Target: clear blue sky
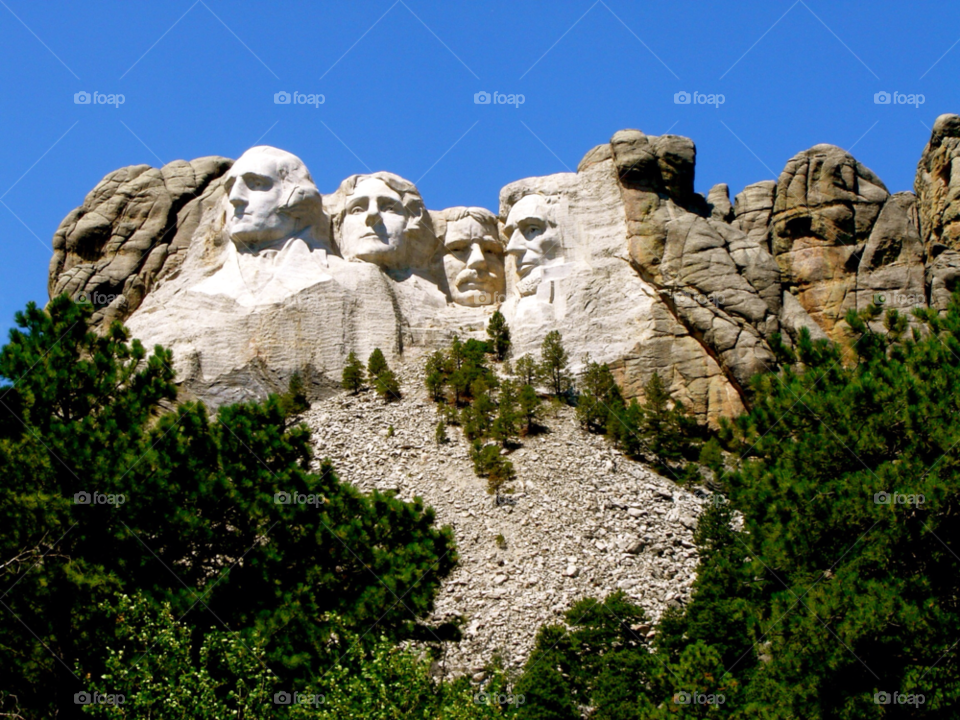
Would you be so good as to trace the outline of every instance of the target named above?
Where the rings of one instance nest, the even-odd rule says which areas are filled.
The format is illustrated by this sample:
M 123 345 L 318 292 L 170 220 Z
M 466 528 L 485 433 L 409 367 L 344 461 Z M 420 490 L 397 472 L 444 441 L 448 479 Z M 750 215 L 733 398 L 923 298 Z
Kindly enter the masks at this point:
M 162 2 L 0 0 L 0 248 L 0 329 L 5 337 L 15 312 L 29 300 L 44 303 L 52 234 L 61 220 L 107 172 L 123 166 L 216 154 L 235 157 L 257 142 L 275 145 L 303 157 L 322 192 L 330 192 L 350 173 L 384 169 L 417 181 L 428 206 L 481 205 L 496 210 L 499 187 L 515 179 L 573 169 L 584 153 L 622 127 L 689 136 L 698 144 L 697 191 L 727 181 L 733 194 L 750 182 L 775 177 L 793 154 L 823 141 L 845 147 L 883 179 L 891 191 L 912 189 L 915 167 L 933 121 L 942 112 L 960 112 L 960 4 L 943 2 L 841 2 L 822 0 L 628 2 L 624 0 L 496 0 L 471 3 L 430 0 L 378 0 L 268 3 L 239 0 L 166 0 Z M 276 91 L 324 94 L 320 107 L 274 104 Z M 874 104 L 877 91 L 924 94 L 921 107 Z M 483 91 L 525 95 L 520 107 L 474 104 L 474 94 Z M 725 95 L 722 106 L 677 105 L 673 95 L 682 91 Z M 120 107 L 74 104 L 78 91 L 125 95 Z

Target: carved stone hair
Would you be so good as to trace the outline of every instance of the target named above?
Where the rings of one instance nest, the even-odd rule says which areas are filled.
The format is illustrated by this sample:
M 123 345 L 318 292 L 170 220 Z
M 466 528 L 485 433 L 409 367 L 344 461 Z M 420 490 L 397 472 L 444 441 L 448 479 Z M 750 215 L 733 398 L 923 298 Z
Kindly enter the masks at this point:
M 335 235 L 339 239 L 348 199 L 355 191 L 358 184 L 367 179 L 378 179 L 399 195 L 407 220 L 404 235 L 411 245 L 420 249 L 413 261 L 413 265 L 424 265 L 440 244 L 432 225 L 430 215 L 416 186 L 411 182 L 390 172 L 380 171 L 375 173 L 351 175 L 342 182 L 337 192 L 340 197 L 339 206 L 333 220 Z
M 341 183 L 338 192 L 342 197 L 342 204 L 334 218 L 335 228 L 340 229 L 346 209 L 346 201 L 353 193 L 360 182 L 369 179 L 378 179 L 399 195 L 408 219 L 407 232 L 418 232 L 427 220 L 427 213 L 422 197 L 414 184 L 392 173 L 381 171 L 370 174 L 359 174 L 350 176 Z
M 490 211 L 485 208 L 479 207 L 465 207 L 459 206 L 445 209 L 441 214 L 446 225 L 467 218 L 471 218 L 475 220 L 496 239 L 501 245 L 505 245 L 504 239 L 499 231 L 498 218 Z
M 270 146 L 255 146 L 244 152 L 241 158 L 251 155 L 257 155 L 269 157 L 275 161 L 278 175 L 283 190 L 282 199 L 278 211 L 292 216 L 297 222 L 298 229 L 315 226 L 322 237 L 328 233 L 322 231 L 322 227 L 325 223 L 322 198 L 307 168 L 300 158 L 286 151 Z M 232 176 L 232 168 L 224 176 L 228 181 Z

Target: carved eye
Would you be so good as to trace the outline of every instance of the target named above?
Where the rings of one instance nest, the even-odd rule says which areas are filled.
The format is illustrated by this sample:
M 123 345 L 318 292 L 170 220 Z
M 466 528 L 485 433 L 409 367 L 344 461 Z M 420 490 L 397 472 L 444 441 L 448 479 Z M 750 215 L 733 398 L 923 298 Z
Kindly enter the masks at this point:
M 524 223 L 521 227 L 521 232 L 527 240 L 531 240 L 543 233 L 545 228 L 539 223 L 534 221 L 535 222 Z
M 358 214 L 365 212 L 365 208 L 360 204 L 355 204 L 349 208 L 348 213 L 353 215 Z
M 268 177 L 252 173 L 246 173 L 243 177 L 245 183 L 250 190 L 257 191 L 263 191 L 267 190 L 272 186 L 272 182 Z
M 391 199 L 386 199 L 381 202 L 381 212 L 389 212 L 399 214 L 403 214 L 403 207 L 401 203 Z

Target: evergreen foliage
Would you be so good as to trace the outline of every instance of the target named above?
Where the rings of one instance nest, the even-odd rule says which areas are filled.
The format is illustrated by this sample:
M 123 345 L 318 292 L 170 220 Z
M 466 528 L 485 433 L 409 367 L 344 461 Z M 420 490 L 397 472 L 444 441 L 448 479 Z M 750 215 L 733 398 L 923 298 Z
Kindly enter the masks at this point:
M 681 401 L 673 400 L 658 373 L 654 373 L 644 387 L 644 402 L 639 404 L 634 398 L 626 408 L 620 403 L 614 403 L 607 421 L 607 430 L 625 454 L 635 457 L 646 457 L 677 480 L 681 479 L 672 469 L 668 470 L 666 461 L 692 460 L 698 457 L 699 444 L 703 431 Z
M 572 378 L 569 373 L 569 356 L 562 343 L 562 337 L 559 331 L 554 330 L 547 334 L 541 346 L 541 362 L 539 366 L 539 374 L 550 389 L 554 396 L 559 398 L 570 390 L 572 386 Z
M 368 359 L 367 372 L 371 380 L 373 380 L 389 368 L 384 355 L 379 348 L 375 348 Z
M 490 339 L 489 344 L 493 353 L 498 361 L 502 362 L 506 357 L 511 345 L 510 330 L 502 313 L 498 309 L 492 315 L 487 326 L 486 332 Z
M 401 396 L 401 392 L 398 380 L 392 370 L 388 368 L 375 377 L 373 381 L 374 388 L 380 397 L 388 401 L 398 400 Z
M 301 414 L 310 409 L 310 404 L 307 398 L 305 385 L 302 376 L 299 372 L 294 372 L 289 382 L 287 391 L 280 396 L 280 404 L 287 416 L 293 416 Z
M 536 361 L 530 354 L 525 354 L 518 359 L 514 365 L 514 372 L 522 385 L 535 385 L 538 378 L 538 366 Z
M 518 402 L 516 386 L 511 381 L 506 381 L 501 384 L 498 400 L 497 415 L 490 428 L 490 435 L 504 447 L 512 440 L 518 436 Z
M 622 397 L 608 365 L 592 362 L 587 357 L 585 370 L 578 385 L 578 391 L 576 413 L 578 421 L 585 430 L 606 431 L 611 412 L 623 406 Z
M 434 402 L 441 402 L 444 397 L 444 388 L 447 383 L 448 377 L 446 359 L 441 351 L 434 351 L 429 357 L 425 366 L 425 384 Z
M 187 402 L 166 413 L 161 408 L 176 397 L 170 352 L 158 347 L 151 356 L 117 323 L 100 336 L 86 330 L 90 309 L 59 296 L 43 311 L 29 304 L 0 354 L 0 405 L 17 413 L 0 436 L 0 575 L 6 610 L 22 622 L 0 624 L 0 675 L 5 689 L 41 716 L 54 716 L 56 707 L 73 707 L 73 694 L 86 688 L 67 668 L 82 667 L 82 677 L 102 675 L 114 626 L 99 608 L 118 592 L 140 590 L 155 610 L 164 602 L 190 625 L 196 652 L 209 628 L 230 629 L 249 647 L 265 637 L 264 660 L 283 681 L 307 681 L 325 665 L 330 626 L 321 619 L 333 611 L 362 632 L 372 624 L 391 637 L 411 636 L 418 618 L 427 615 L 441 580 L 457 562 L 450 528 L 435 529 L 433 510 L 374 492 L 368 496 L 339 481 L 328 462 L 312 473 L 308 428 L 286 425 L 287 410 L 276 395 L 264 402 L 221 407 L 213 419 L 200 403 Z
M 754 378 L 752 410 L 723 425 L 721 439 L 733 462 L 711 441 L 702 446 L 701 459 L 719 473 L 730 498 L 714 495 L 702 513 L 695 537 L 700 563 L 690 604 L 669 610 L 660 621 L 652 654 L 644 647 L 617 661 L 636 694 L 631 703 L 607 714 L 599 683 L 585 686 L 580 675 L 602 677 L 597 665 L 615 656 L 626 640 L 574 643 L 579 629 L 544 628 L 516 690 L 529 694 L 517 717 L 538 717 L 536 707 L 551 707 L 558 718 L 573 705 L 595 707 L 594 717 L 665 718 L 688 712 L 710 717 L 839 720 L 888 717 L 954 718 L 960 689 L 960 555 L 960 456 L 955 451 L 960 439 L 960 296 L 955 297 L 946 313 L 918 309 L 912 328 L 900 314 L 874 306 L 845 317 L 853 338 L 845 349 L 801 332 L 795 349 L 773 344 L 787 365 L 782 371 Z M 672 409 L 663 389 L 652 385 L 641 413 L 664 416 Z M 678 707 L 678 692 L 724 695 L 724 704 Z
M 351 351 L 348 356 L 346 363 L 342 372 L 342 386 L 352 394 L 356 394 L 363 388 L 365 381 L 365 377 L 364 366 L 357 357 L 355 352 Z
M 529 384 L 524 384 L 520 390 L 518 398 L 518 417 L 522 419 L 524 425 L 522 434 L 529 434 L 535 426 L 540 413 L 540 400 L 536 393 L 535 389 Z
M 388 402 L 400 399 L 401 395 L 399 383 L 393 371 L 389 368 L 382 351 L 376 347 L 369 357 L 367 370 L 370 381 L 378 395 Z

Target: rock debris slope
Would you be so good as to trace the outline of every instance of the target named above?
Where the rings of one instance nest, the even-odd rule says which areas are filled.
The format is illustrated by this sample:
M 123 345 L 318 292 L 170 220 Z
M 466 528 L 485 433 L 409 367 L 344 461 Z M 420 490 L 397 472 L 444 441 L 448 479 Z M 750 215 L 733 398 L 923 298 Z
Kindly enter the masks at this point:
M 483 481 L 475 475 L 460 428 L 447 428 L 451 443 L 438 447 L 433 436 L 438 414 L 422 389 L 422 375 L 410 365 L 399 367 L 405 399 L 387 405 L 372 392 L 334 397 L 317 402 L 303 418 L 311 427 L 318 457 L 330 457 L 340 478 L 364 490 L 394 490 L 402 500 L 419 496 L 437 511 L 437 523 L 454 527 L 461 564 L 443 584 L 431 622 L 464 615 L 464 640 L 458 645 L 448 645 L 447 671 L 476 673 L 498 652 L 508 665 L 520 665 L 532 648 L 537 629 L 545 623 L 557 622 L 576 599 L 603 596 L 620 588 L 643 606 L 652 622 L 668 605 L 687 602 L 698 556 L 691 539 L 703 500 L 616 452 L 603 437 L 582 432 L 568 406 L 544 421 L 550 432 L 523 438 L 522 447 L 510 453 L 518 476 L 512 505 L 496 506 Z M 497 545 L 501 534 L 506 547 Z

